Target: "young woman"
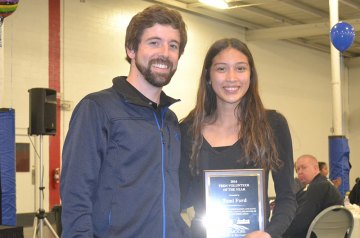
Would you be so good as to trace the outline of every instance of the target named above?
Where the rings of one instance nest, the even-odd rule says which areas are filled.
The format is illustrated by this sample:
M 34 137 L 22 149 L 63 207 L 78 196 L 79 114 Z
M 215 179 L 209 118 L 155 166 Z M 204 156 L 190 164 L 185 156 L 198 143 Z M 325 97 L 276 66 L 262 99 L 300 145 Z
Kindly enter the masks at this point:
M 276 199 L 276 207 L 272 215 L 271 221 L 267 223 L 264 231 L 255 231 L 247 234 L 246 238 L 280 237 L 292 221 L 296 208 L 295 196 L 292 190 L 294 179 L 293 173 L 294 169 L 291 138 L 286 119 L 276 111 L 265 110 L 261 101 L 258 90 L 258 79 L 252 55 L 247 46 L 238 39 L 222 39 L 215 42 L 208 51 L 204 61 L 195 107 L 181 123 L 182 141 L 182 154 L 180 168 L 180 177 L 181 199 L 183 208 L 193 206 L 195 211 L 195 216 L 191 224 L 193 238 L 206 236 L 202 220 L 205 214 L 205 192 L 203 174 L 203 170 L 242 169 L 263 168 L 266 174 L 265 185 L 267 191 L 269 171 L 271 171 L 275 185 Z M 267 193 L 265 193 L 267 207 L 265 210 L 268 217 L 270 212 Z

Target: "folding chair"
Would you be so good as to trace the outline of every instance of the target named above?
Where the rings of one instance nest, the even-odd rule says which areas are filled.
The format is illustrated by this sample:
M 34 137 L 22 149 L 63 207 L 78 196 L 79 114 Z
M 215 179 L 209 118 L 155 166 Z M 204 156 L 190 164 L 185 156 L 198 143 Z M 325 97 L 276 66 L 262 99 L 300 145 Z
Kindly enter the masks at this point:
M 352 213 L 348 209 L 343 206 L 339 205 L 335 205 L 327 208 L 322 211 L 315 217 L 310 226 L 308 230 L 306 238 L 310 238 L 313 232 L 317 238 L 350 238 L 353 229 L 354 223 L 354 219 Z

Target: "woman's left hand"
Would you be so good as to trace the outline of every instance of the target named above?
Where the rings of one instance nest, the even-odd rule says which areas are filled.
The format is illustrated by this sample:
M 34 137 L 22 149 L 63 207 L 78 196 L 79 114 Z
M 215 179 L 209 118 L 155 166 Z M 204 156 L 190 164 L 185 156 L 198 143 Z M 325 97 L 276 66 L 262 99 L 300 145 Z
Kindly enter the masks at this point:
M 263 231 L 256 231 L 252 232 L 246 235 L 245 238 L 271 238 L 271 236 L 267 233 Z

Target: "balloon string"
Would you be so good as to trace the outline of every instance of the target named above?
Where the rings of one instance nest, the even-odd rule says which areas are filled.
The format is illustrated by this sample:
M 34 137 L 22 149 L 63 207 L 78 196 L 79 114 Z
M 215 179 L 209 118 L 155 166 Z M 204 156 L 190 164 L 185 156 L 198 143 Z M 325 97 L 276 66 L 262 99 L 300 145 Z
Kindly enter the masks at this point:
M 10 88 L 11 92 L 10 103 L 10 108 L 12 108 L 13 104 L 13 34 L 14 30 L 13 25 L 13 21 L 11 19 L 11 32 L 10 49 Z
M 3 19 L 4 18 L 0 17 L 0 49 L 2 46 L 2 33 Z

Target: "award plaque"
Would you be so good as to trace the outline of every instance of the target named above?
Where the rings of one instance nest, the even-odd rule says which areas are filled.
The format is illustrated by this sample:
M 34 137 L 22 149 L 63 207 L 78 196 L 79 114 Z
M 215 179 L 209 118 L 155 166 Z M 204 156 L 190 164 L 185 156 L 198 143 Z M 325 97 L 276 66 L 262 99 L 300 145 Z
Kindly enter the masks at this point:
M 205 193 L 206 213 L 205 222 L 207 238 L 214 238 L 243 237 L 250 232 L 258 230 L 264 230 L 265 208 L 264 199 L 265 186 L 264 185 L 264 173 L 263 169 L 237 169 L 235 170 L 205 170 Z

